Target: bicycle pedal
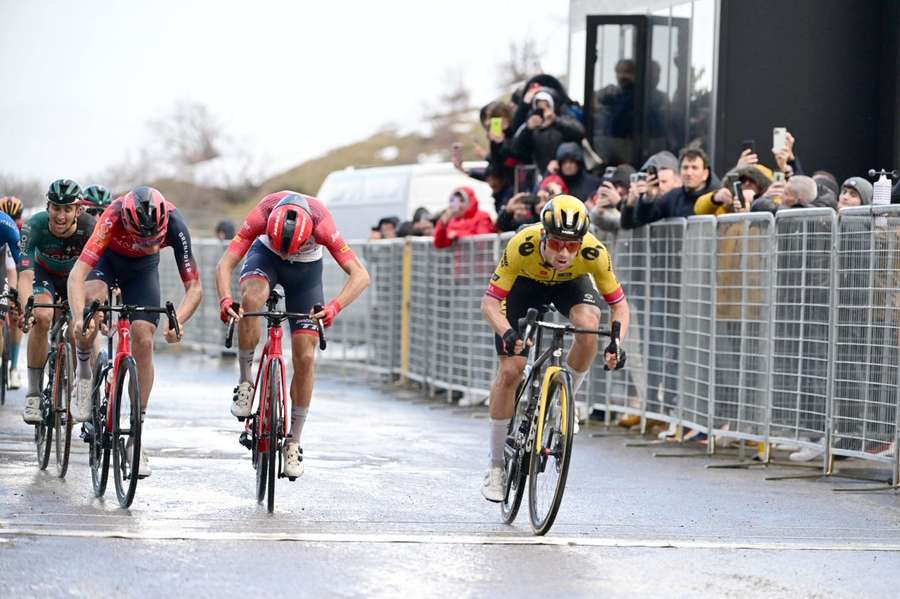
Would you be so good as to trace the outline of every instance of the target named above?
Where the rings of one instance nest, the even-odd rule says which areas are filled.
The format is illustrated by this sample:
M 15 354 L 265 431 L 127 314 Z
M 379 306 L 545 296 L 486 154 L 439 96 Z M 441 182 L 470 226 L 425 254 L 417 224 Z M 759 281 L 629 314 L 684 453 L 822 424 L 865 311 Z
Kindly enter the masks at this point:
M 287 477 L 290 482 L 294 482 L 297 478 L 298 477 Z
M 243 417 L 239 416 L 237 417 L 236 417 L 239 422 L 243 422 L 246 421 L 246 417 Z
M 239 438 L 239 443 L 247 449 L 250 450 L 252 449 L 252 443 L 248 436 L 247 431 L 242 432 Z

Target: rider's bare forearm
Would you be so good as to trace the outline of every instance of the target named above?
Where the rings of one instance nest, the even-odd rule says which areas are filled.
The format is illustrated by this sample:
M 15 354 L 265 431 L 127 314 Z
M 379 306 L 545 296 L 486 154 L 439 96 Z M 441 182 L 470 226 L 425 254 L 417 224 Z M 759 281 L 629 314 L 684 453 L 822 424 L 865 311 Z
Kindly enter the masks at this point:
M 342 265 L 343 270 L 349 275 L 349 279 L 335 299 L 343 309 L 357 299 L 370 284 L 370 277 L 365 267 L 356 259 Z
M 73 317 L 77 322 L 83 318 L 85 299 L 85 282 L 91 268 L 88 264 L 78 259 L 69 274 L 67 283 L 69 304 Z
M 630 321 L 630 309 L 627 300 L 623 299 L 622 301 L 616 304 L 611 307 L 610 324 L 611 326 L 612 321 L 619 321 L 621 324 L 620 341 L 624 341 L 626 337 Z
M 25 304 L 33 292 L 34 271 L 26 270 L 19 273 L 18 280 L 17 294 L 20 305 L 24 307 Z
M 199 279 L 195 279 L 185 284 L 185 295 L 175 312 L 179 323 L 185 323 L 190 319 L 200 305 L 202 298 L 202 287 Z
M 216 268 L 216 286 L 217 294 L 219 299 L 228 296 L 230 297 L 232 293 L 231 286 L 232 274 L 240 259 L 227 250 L 220 259 Z
M 502 311 L 501 302 L 487 295 L 483 297 L 481 304 L 481 310 L 491 327 L 497 334 L 502 336 L 511 326 L 508 320 Z

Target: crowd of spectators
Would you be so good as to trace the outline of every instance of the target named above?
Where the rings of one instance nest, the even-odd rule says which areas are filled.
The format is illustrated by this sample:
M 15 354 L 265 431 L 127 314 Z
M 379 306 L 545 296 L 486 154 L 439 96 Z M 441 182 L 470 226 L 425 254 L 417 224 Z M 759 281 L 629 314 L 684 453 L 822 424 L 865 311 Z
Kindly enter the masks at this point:
M 772 212 L 801 207 L 830 207 L 836 211 L 873 202 L 873 186 L 865 176 L 852 176 L 841 183 L 828 171 L 805 172 L 795 150 L 796 139 L 787 131 L 784 146 L 761 154 L 752 148 L 743 149 L 732 168 L 718 178 L 704 149 L 693 144 L 681 149 L 677 156 L 668 150 L 651 155 L 637 168 L 628 164 L 603 162 L 615 157 L 597 155 L 586 140 L 581 107 L 569 98 L 559 80 L 545 73 L 532 78 L 513 93 L 509 101 L 499 99 L 484 106 L 478 114 L 488 143 L 475 149 L 487 161 L 487 167 L 464 168 L 458 145 L 452 156 L 455 167 L 472 178 L 487 182 L 497 217 L 493 222 L 479 206 L 473 189 L 464 186 L 451 192 L 446 209 L 435 215 L 420 207 L 412 221 L 401 223 L 397 217 L 382 218 L 372 230 L 373 240 L 414 235 L 433 236 L 437 247 L 447 247 L 464 236 L 493 232 L 508 232 L 538 221 L 539 211 L 551 196 L 564 192 L 582 200 L 590 211 L 593 233 L 606 243 L 614 243 L 619 230 L 637 228 L 665 218 L 761 211 Z M 893 187 L 892 202 L 900 202 L 900 183 Z

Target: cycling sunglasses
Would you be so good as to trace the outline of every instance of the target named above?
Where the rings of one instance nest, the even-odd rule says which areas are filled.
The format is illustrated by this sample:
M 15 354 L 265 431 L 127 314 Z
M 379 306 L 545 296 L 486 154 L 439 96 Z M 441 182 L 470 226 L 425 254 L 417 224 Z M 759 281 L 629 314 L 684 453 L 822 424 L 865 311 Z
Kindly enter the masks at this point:
M 570 253 L 577 253 L 581 247 L 583 241 L 577 240 L 573 241 L 560 239 L 548 236 L 546 239 L 548 249 L 557 252 L 559 252 L 565 249 Z

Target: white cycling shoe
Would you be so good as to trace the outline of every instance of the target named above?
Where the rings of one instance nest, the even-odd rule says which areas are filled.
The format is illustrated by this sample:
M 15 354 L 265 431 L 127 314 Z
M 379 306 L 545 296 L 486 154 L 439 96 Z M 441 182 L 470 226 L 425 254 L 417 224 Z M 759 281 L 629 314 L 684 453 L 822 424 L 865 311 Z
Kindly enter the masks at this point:
M 239 419 L 244 419 L 249 417 L 251 411 L 254 389 L 251 383 L 247 381 L 242 381 L 234 390 L 233 402 L 230 409 L 232 415 Z
M 485 475 L 481 491 L 482 494 L 485 499 L 492 502 L 500 502 L 504 499 L 506 483 L 506 473 L 504 468 L 492 466 Z
M 283 463 L 283 475 L 290 479 L 294 479 L 302 475 L 304 470 L 302 450 L 297 443 L 287 443 L 282 451 Z
M 41 399 L 41 395 L 28 395 L 25 399 L 25 404 L 23 412 L 23 418 L 26 423 L 31 424 L 38 424 L 42 421 L 41 406 L 40 408 Z
M 72 416 L 74 422 L 84 422 L 91 419 L 91 398 L 92 382 L 90 379 L 78 378 L 75 387 L 75 398 L 70 408 Z
M 11 368 L 9 372 L 8 383 L 8 388 L 11 390 L 18 390 L 21 386 L 21 377 L 17 369 Z

